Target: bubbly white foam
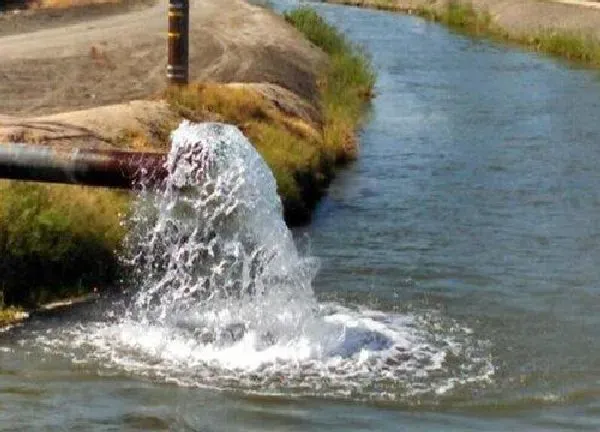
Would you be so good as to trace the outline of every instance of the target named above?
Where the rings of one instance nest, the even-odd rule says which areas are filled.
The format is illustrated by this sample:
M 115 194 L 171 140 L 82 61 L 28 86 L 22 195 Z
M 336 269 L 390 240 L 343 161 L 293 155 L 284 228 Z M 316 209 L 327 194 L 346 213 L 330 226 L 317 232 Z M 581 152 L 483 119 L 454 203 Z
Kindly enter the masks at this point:
M 300 257 L 283 221 L 274 178 L 262 158 L 236 127 L 219 124 L 195 125 L 185 122 L 172 134 L 173 146 L 167 162 L 169 176 L 162 190 L 141 192 L 130 225 L 128 262 L 135 268 L 135 299 L 124 315 L 115 316 L 110 310 L 104 320 L 38 332 L 34 343 L 56 353 L 67 353 L 74 362 L 100 365 L 101 371 L 116 369 L 184 385 L 203 386 L 266 394 L 313 395 L 363 399 L 395 399 L 425 392 L 443 394 L 462 384 L 488 381 L 494 373 L 487 345 L 475 339 L 471 331 L 437 315 L 397 314 L 316 301 L 311 284 L 318 267 L 315 259 Z

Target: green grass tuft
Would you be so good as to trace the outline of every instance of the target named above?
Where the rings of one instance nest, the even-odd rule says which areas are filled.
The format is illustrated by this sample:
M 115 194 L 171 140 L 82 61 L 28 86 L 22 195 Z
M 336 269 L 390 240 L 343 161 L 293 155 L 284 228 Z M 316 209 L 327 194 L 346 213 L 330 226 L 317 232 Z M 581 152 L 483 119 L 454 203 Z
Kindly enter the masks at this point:
M 0 291 L 6 305 L 24 305 L 29 307 L 67 295 L 80 294 L 84 288 L 88 289 L 110 282 L 116 277 L 117 259 L 114 252 L 119 248 L 122 235 L 119 214 L 127 210 L 127 202 L 123 194 L 111 191 L 103 191 L 74 186 L 45 185 L 30 183 L 3 181 L 0 185 Z
M 443 9 L 434 8 L 426 6 L 422 6 L 416 9 L 416 13 L 424 18 L 444 24 L 452 28 L 467 32 L 474 34 L 483 34 L 492 30 L 492 20 L 489 13 L 477 11 L 471 4 L 455 0 L 450 0 Z
M 562 31 L 542 30 L 533 36 L 531 36 L 522 41 L 528 45 L 533 47 L 536 51 L 543 52 L 566 58 L 570 60 L 594 66 L 600 66 L 600 41 L 588 35 Z
M 466 4 L 455 1 L 450 1 L 442 20 L 445 24 L 454 27 L 458 27 L 478 34 L 489 30 L 491 23 L 491 16 L 486 12 L 479 12 L 475 10 L 471 4 Z
M 339 31 L 329 24 L 313 9 L 307 7 L 303 7 L 285 14 L 286 20 L 293 25 L 313 43 L 330 56 L 330 63 L 322 78 L 320 90 L 324 124 L 323 137 L 325 151 L 334 157 L 338 162 L 356 158 L 357 148 L 355 137 L 355 129 L 359 125 L 367 101 L 372 97 L 376 76 L 370 60 L 362 50 L 348 41 Z

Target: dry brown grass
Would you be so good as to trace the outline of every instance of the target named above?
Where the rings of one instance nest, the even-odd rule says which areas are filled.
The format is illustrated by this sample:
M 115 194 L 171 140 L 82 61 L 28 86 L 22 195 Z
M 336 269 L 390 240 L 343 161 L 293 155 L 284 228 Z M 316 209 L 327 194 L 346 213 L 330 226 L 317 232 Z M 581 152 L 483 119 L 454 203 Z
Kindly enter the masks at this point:
M 1 309 L 2 305 L 0 303 L 0 328 L 13 324 L 23 319 L 27 316 L 23 310 L 19 308 L 11 307 L 5 309 Z
M 210 120 L 236 124 L 252 142 L 264 158 L 276 177 L 280 194 L 288 214 L 288 219 L 306 219 L 311 205 L 316 198 L 308 196 L 306 192 L 320 190 L 324 185 L 324 181 L 330 173 L 334 161 L 324 150 L 323 132 L 321 126 L 282 110 L 275 103 L 250 85 L 246 86 L 211 83 L 203 83 L 177 88 L 172 88 L 167 91 L 166 96 L 173 109 L 182 117 L 197 121 Z
M 29 2 L 29 7 L 32 8 L 48 9 L 51 8 L 64 8 L 85 6 L 99 4 L 114 4 L 121 3 L 123 0 L 33 0 Z

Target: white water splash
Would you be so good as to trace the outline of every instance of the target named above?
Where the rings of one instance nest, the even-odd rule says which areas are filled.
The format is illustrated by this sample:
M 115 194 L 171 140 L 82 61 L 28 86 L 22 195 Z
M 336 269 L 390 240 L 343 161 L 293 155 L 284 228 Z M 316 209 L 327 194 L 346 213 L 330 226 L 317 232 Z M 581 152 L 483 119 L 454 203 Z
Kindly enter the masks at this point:
M 311 285 L 318 266 L 314 259 L 300 257 L 283 220 L 275 180 L 262 158 L 237 128 L 228 125 L 183 123 L 173 134 L 173 147 L 167 162 L 169 176 L 162 192 L 145 191 L 139 196 L 127 242 L 131 251 L 130 262 L 136 269 L 136 296 L 126 315 L 43 332 L 35 341 L 56 352 L 68 353 L 76 363 L 100 363 L 102 369 L 116 369 L 184 385 L 203 386 L 265 394 L 296 394 L 365 399 L 395 399 L 423 393 L 443 394 L 460 385 L 488 381 L 494 372 L 486 345 L 475 340 L 470 331 L 440 317 L 394 314 L 316 301 Z
M 277 198 L 275 181 L 264 161 L 236 127 L 218 124 L 192 125 L 185 123 L 173 135 L 173 148 L 167 160 L 168 177 L 163 193 L 146 193 L 140 198 L 133 222 L 133 231 L 129 241 L 134 255 L 133 262 L 140 276 L 139 291 L 133 313 L 138 321 L 190 329 L 199 337 L 217 344 L 231 336 L 224 333 L 241 332 L 250 329 L 279 340 L 286 334 L 301 333 L 316 304 L 311 289 L 311 281 L 316 270 L 314 260 L 299 258 L 290 234 L 281 217 L 281 204 Z

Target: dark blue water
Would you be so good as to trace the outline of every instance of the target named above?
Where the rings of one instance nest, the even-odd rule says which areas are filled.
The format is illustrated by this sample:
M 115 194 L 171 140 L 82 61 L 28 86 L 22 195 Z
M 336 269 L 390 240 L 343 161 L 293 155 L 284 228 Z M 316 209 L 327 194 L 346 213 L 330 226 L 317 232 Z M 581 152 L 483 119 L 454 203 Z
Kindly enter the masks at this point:
M 552 59 L 453 33 L 445 28 L 412 17 L 340 7 L 322 7 L 323 14 L 370 54 L 378 72 L 377 96 L 362 134 L 360 158 L 338 177 L 318 211 L 310 231 L 313 252 L 325 261 L 315 289 L 324 297 L 369 298 L 401 305 L 399 309 L 438 310 L 472 328 L 478 336 L 491 342 L 496 372 L 493 384 L 477 394 L 460 396 L 444 403 L 444 410 L 466 410 L 468 419 L 457 429 L 508 430 L 520 423 L 519 429 L 600 429 L 600 264 L 600 82 L 598 72 L 581 70 Z M 474 418 L 492 417 L 484 423 Z

